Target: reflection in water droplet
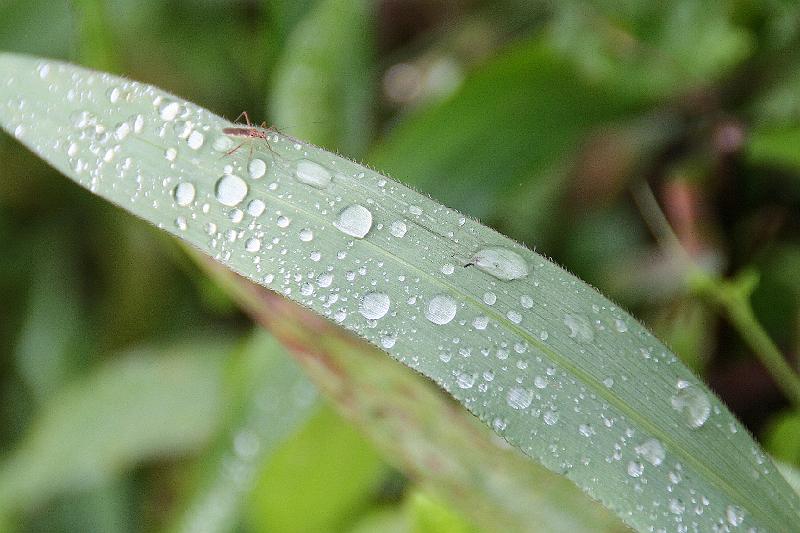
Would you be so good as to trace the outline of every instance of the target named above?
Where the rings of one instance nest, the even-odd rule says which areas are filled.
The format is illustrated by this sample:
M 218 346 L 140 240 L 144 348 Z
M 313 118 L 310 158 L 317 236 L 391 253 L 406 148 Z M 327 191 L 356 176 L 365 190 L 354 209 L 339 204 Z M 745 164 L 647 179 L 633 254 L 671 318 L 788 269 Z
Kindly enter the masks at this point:
M 265 162 L 261 159 L 255 158 L 249 162 L 248 167 L 248 172 L 249 176 L 253 179 L 259 179 L 265 175 L 267 166 Z
M 379 292 L 374 292 L 364 295 L 359 305 L 359 311 L 361 315 L 370 320 L 376 320 L 385 316 L 389 309 L 390 305 L 390 299 L 387 294 Z
M 331 183 L 331 173 L 324 167 L 314 162 L 307 160 L 302 160 L 297 163 L 295 175 L 298 181 L 310 186 L 321 189 L 325 188 Z
M 368 209 L 361 205 L 355 204 L 344 209 L 339 215 L 338 219 L 334 224 L 335 227 L 346 234 L 359 239 L 365 237 L 371 228 L 372 224 L 372 214 Z
M 490 247 L 479 250 L 472 258 L 471 262 L 476 268 L 504 281 L 509 281 L 523 278 L 527 276 L 529 272 L 528 266 L 524 259 L 517 253 L 506 248 L 496 247 Z
M 525 409 L 531 405 L 533 398 L 533 392 L 523 388 L 511 388 L 507 394 L 507 403 L 511 408 L 519 410 L 520 409 Z
M 397 220 L 391 223 L 390 230 L 391 234 L 398 238 L 403 238 L 407 231 L 407 227 L 406 223 L 400 220 Z
M 425 313 L 426 318 L 434 324 L 443 325 L 448 323 L 455 317 L 457 310 L 457 304 L 453 299 L 445 295 L 437 295 L 430 300 L 426 308 Z
M 581 315 L 573 314 L 567 314 L 564 318 L 564 323 L 570 330 L 569 336 L 581 342 L 591 342 L 594 337 L 594 332 L 590 322 L 587 318 Z
M 679 380 L 677 384 L 678 391 L 671 397 L 671 403 L 674 409 L 685 413 L 689 427 L 694 429 L 702 427 L 709 418 L 711 411 L 711 405 L 708 396 L 701 390 L 697 387 L 684 380 Z
M 653 465 L 656 466 L 660 465 L 663 461 L 665 457 L 665 451 L 660 441 L 656 439 L 650 439 L 635 447 L 636 453 Z
M 229 206 L 236 206 L 244 199 L 248 192 L 248 186 L 246 182 L 238 176 L 230 174 L 226 174 L 219 179 L 216 184 L 215 191 L 217 200 L 224 205 Z
M 195 186 L 190 182 L 180 182 L 174 189 L 172 193 L 178 206 L 188 206 L 193 202 L 196 194 Z

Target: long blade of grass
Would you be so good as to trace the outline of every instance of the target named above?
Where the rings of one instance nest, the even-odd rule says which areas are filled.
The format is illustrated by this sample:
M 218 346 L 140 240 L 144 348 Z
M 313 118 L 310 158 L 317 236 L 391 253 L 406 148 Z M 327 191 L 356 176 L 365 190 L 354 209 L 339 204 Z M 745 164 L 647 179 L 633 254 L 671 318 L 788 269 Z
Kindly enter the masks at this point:
M 534 252 L 372 170 L 273 131 L 264 142 L 230 153 L 240 140 L 222 134 L 229 122 L 153 87 L 59 63 L 3 53 L 0 68 L 7 76 L 0 89 L 0 119 L 4 128 L 55 167 L 85 187 L 187 241 L 238 272 L 341 324 L 437 382 L 506 440 L 547 467 L 561 473 L 639 530 L 707 530 L 738 527 L 790 532 L 800 516 L 800 502 L 766 456 L 723 405 L 661 343 L 623 311 L 588 286 Z

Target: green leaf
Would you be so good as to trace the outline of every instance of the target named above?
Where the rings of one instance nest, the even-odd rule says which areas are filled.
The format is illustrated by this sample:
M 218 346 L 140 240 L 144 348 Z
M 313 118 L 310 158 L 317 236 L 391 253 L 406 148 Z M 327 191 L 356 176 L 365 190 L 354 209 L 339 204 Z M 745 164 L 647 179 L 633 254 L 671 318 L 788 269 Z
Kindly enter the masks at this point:
M 181 516 L 175 522 L 172 530 L 192 532 L 200 530 L 210 533 L 232 531 L 241 520 L 242 511 L 253 493 L 255 481 L 267 464 L 272 462 L 275 453 L 315 409 L 317 396 L 314 388 L 272 335 L 262 331 L 256 333 L 238 355 L 230 380 L 230 387 L 234 392 L 231 404 L 231 428 L 223 433 L 215 451 L 198 464 L 198 470 L 203 476 Z M 267 490 L 286 496 L 285 490 L 276 484 Z
M 226 350 L 207 343 L 163 350 L 138 350 L 108 362 L 88 376 L 68 386 L 44 403 L 26 436 L 11 455 L 0 466 L 0 513 L 31 507 L 62 491 L 91 488 L 113 479 L 116 474 L 142 460 L 187 452 L 205 443 L 215 428 L 220 407 L 221 359 Z
M 372 134 L 372 82 L 370 78 L 373 40 L 371 17 L 373 4 L 365 0 L 324 0 L 317 3 L 290 35 L 274 73 L 274 83 L 270 102 L 271 116 L 278 127 L 289 128 L 293 136 L 311 140 L 320 145 L 354 155 L 362 154 Z
M 265 142 L 253 142 L 255 162 L 246 148 L 225 156 L 241 139 L 227 137 L 222 130 L 231 124 L 203 109 L 146 85 L 58 63 L 3 53 L 0 68 L 7 76 L 0 88 L 0 120 L 7 131 L 78 183 L 196 246 L 233 269 L 334 320 L 430 378 L 525 454 L 567 477 L 637 529 L 712 529 L 726 524 L 780 531 L 795 530 L 800 502 L 763 452 L 723 405 L 662 344 L 623 311 L 575 277 L 518 244 L 365 167 L 296 140 L 272 132 Z

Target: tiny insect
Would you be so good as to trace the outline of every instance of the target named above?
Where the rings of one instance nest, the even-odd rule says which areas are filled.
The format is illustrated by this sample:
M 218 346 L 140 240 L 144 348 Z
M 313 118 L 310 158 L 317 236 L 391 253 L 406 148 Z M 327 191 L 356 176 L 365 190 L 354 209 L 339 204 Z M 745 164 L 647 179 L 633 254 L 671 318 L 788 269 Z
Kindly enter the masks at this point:
M 251 124 L 247 111 L 243 111 L 234 122 L 236 122 L 243 117 L 246 122 L 246 126 L 229 127 L 223 128 L 222 132 L 227 135 L 234 137 L 240 137 L 246 140 L 225 153 L 224 156 L 229 156 L 236 152 L 246 143 L 248 139 L 263 139 L 266 143 L 268 148 L 273 155 L 277 155 L 272 149 L 268 139 L 269 132 L 277 132 L 276 128 L 267 126 L 266 122 L 262 123 L 259 129 Z M 252 159 L 253 147 L 251 143 L 249 158 Z

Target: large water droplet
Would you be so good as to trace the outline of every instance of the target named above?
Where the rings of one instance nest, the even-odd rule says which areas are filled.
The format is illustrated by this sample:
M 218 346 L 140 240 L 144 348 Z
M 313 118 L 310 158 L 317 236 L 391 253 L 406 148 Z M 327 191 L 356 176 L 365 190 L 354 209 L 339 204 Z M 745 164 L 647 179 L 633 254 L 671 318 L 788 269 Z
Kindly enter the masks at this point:
M 677 384 L 678 391 L 672 396 L 671 401 L 673 408 L 686 414 L 687 422 L 691 428 L 699 428 L 703 426 L 709 417 L 711 412 L 711 405 L 708 396 L 701 390 L 697 387 L 684 380 L 679 380 Z
M 650 439 L 635 447 L 636 453 L 653 465 L 656 466 L 660 465 L 663 461 L 665 457 L 665 451 L 660 441 L 656 439 Z
M 190 133 L 187 140 L 187 143 L 190 148 L 194 150 L 199 150 L 202 146 L 204 142 L 204 136 L 200 131 L 195 130 Z
M 248 186 L 246 182 L 238 176 L 230 174 L 225 174 L 217 181 L 215 189 L 217 200 L 224 205 L 229 206 L 236 206 L 244 199 L 248 192 Z
M 564 318 L 564 323 L 570 330 L 569 336 L 583 342 L 591 342 L 594 337 L 594 332 L 591 324 L 587 318 L 581 315 L 567 314 Z
M 193 202 L 196 194 L 195 186 L 189 182 L 181 182 L 174 188 L 173 193 L 176 203 L 180 206 L 188 206 Z
M 314 162 L 307 160 L 302 160 L 297 163 L 295 175 L 298 181 L 316 188 L 324 189 L 331 183 L 331 174 L 329 170 L 322 166 Z
M 455 317 L 457 310 L 457 304 L 453 299 L 445 295 L 437 295 L 430 300 L 426 308 L 425 313 L 426 318 L 434 324 L 443 325 L 448 323 Z
M 346 234 L 359 239 L 365 237 L 371 228 L 372 224 L 372 214 L 368 209 L 361 205 L 355 204 L 344 209 L 339 215 L 338 219 L 334 224 L 335 227 Z
M 507 402 L 510 407 L 517 410 L 526 408 L 531 405 L 533 398 L 533 392 L 523 388 L 511 388 L 507 394 Z
M 313 232 L 311 229 L 305 228 L 300 231 L 299 236 L 300 240 L 304 242 L 309 242 L 313 240 L 314 236 Z
M 385 316 L 389 309 L 390 305 L 390 299 L 387 294 L 380 292 L 374 292 L 364 295 L 359 305 L 359 311 L 361 315 L 370 320 L 376 320 Z
M 529 267 L 523 258 L 517 253 L 506 248 L 498 247 L 490 247 L 479 250 L 472 258 L 471 262 L 475 267 L 497 278 L 505 281 L 509 281 L 526 277 L 529 272 Z
M 247 212 L 252 216 L 257 217 L 261 215 L 264 211 L 266 207 L 265 203 L 259 199 L 253 199 L 248 203 L 247 208 Z

